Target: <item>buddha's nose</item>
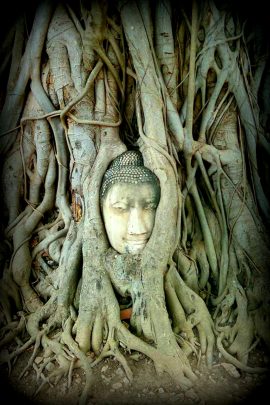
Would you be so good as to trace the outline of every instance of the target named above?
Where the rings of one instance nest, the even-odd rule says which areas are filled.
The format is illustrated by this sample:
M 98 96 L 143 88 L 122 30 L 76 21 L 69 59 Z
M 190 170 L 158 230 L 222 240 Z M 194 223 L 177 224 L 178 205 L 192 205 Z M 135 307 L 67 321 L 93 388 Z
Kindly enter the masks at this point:
M 147 233 L 147 229 L 143 216 L 143 210 L 136 208 L 132 208 L 130 212 L 128 223 L 128 234 L 133 235 L 139 235 Z

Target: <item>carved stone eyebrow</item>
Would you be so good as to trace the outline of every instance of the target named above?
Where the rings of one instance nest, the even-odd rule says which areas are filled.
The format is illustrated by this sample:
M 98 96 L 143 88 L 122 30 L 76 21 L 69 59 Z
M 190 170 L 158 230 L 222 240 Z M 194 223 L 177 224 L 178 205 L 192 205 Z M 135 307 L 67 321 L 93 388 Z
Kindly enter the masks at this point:
M 147 203 L 157 202 L 156 201 L 156 199 L 154 195 L 152 198 L 149 198 L 144 201 Z
M 112 202 L 111 204 L 112 206 L 119 205 L 126 205 L 129 203 L 126 201 L 122 200 L 120 201 Z

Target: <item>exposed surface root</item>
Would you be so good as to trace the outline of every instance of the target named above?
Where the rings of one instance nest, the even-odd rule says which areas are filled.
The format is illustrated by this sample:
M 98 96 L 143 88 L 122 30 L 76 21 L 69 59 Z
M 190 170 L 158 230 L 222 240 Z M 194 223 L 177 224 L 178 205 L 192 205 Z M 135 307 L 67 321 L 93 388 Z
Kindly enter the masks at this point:
M 115 358 L 123 367 L 129 380 L 132 381 L 133 377 L 132 371 L 131 370 L 125 358 L 119 349 L 119 343 L 115 339 L 114 334 L 115 336 L 115 330 L 113 327 L 109 333 L 108 338 L 101 353 L 100 354 L 92 364 L 91 366 L 93 367 L 97 365 L 99 363 L 105 358 L 109 356 L 115 357 Z
M 192 386 L 192 381 L 196 380 L 196 375 L 192 371 L 188 362 L 185 356 L 180 350 L 176 352 L 174 356 L 167 355 L 160 352 L 153 346 L 148 344 L 132 334 L 122 324 L 117 333 L 119 335 L 119 339 L 127 348 L 138 351 L 144 354 L 153 360 L 156 370 L 160 373 L 165 371 L 171 376 L 173 380 L 183 388 L 187 389 Z
M 217 339 L 217 346 L 220 352 L 224 357 L 227 361 L 233 364 L 238 368 L 248 373 L 265 373 L 269 371 L 267 368 L 259 367 L 251 367 L 246 365 L 238 360 L 225 350 L 222 343 L 222 340 L 224 336 L 223 334 L 220 334 Z

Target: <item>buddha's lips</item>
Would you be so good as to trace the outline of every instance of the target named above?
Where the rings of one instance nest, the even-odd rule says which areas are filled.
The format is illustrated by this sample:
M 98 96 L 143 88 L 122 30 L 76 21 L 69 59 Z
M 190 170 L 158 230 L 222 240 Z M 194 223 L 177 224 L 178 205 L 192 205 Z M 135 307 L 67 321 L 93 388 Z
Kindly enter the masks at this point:
M 129 244 L 136 245 L 142 245 L 147 243 L 147 240 L 143 241 L 128 241 Z
M 149 238 L 145 238 L 141 239 L 142 238 L 135 238 L 137 239 L 133 238 L 135 239 L 126 239 L 127 244 L 128 243 L 135 244 L 143 244 L 147 243 L 147 242 Z

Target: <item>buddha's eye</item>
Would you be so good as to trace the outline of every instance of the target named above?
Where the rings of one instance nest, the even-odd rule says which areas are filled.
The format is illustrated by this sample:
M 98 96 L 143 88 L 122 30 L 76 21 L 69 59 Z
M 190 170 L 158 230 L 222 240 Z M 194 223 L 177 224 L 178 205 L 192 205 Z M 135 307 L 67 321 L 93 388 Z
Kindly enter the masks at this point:
M 128 208 L 128 207 L 124 205 L 120 205 L 116 204 L 118 205 L 113 205 L 113 209 L 120 213 L 121 212 L 126 212 Z
M 156 203 L 152 202 L 151 203 L 147 203 L 144 207 L 145 210 L 155 210 L 157 206 Z

